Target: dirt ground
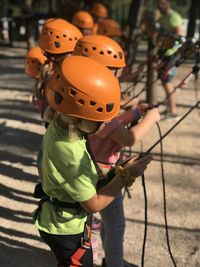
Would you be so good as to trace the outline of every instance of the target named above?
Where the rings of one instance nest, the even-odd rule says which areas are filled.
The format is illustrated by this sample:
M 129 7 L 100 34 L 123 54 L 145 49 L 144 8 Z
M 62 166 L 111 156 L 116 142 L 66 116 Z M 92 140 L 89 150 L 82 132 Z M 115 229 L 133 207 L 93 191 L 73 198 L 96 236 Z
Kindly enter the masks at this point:
M 31 212 L 36 208 L 36 202 L 32 197 L 33 189 L 38 180 L 36 164 L 36 156 L 39 149 L 44 131 L 37 109 L 29 105 L 28 101 L 34 81 L 24 75 L 24 56 L 26 52 L 24 48 L 12 48 L 0 47 L 0 184 L 0 267 L 7 267 L 56 267 L 56 261 L 46 245 L 41 240 L 31 218 Z M 167 211 L 171 249 L 178 267 L 200 267 L 200 200 L 199 196 L 200 174 L 200 117 L 196 109 L 164 140 L 164 165 L 166 185 Z M 152 151 L 156 158 L 149 167 L 145 174 L 148 200 L 148 230 L 145 259 L 145 267 L 168 267 L 173 266 L 167 249 L 163 213 L 163 196 L 160 163 L 159 159 L 160 147 L 158 146 Z M 142 184 L 140 177 L 131 190 L 132 199 L 125 197 L 124 202 L 126 221 L 126 229 L 124 241 L 124 257 L 127 261 L 141 266 L 141 256 L 144 226 L 144 205 Z M 193 78 L 185 87 L 177 92 L 178 113 L 184 115 L 196 101 Z M 141 143 L 132 148 L 137 152 L 148 149 L 160 136 L 155 125 Z M 178 68 L 178 74 L 173 83 L 176 84 L 191 71 L 192 62 Z M 174 123 L 173 121 L 160 121 L 162 133 L 166 132 Z M 157 83 L 158 99 L 164 99 L 164 92 Z M 100 266 L 102 251 L 99 244 L 99 256 L 95 263 Z M 99 234 L 95 233 L 96 237 L 99 238 Z

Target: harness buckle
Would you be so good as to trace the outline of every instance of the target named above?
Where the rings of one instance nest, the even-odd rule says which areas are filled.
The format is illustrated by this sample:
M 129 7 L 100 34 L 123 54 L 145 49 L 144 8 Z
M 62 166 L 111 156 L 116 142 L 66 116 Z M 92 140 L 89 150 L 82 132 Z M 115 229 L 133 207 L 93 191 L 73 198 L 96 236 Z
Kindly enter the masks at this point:
M 81 247 L 85 248 L 86 249 L 90 249 L 91 245 L 90 240 L 86 241 L 82 236 L 81 239 Z

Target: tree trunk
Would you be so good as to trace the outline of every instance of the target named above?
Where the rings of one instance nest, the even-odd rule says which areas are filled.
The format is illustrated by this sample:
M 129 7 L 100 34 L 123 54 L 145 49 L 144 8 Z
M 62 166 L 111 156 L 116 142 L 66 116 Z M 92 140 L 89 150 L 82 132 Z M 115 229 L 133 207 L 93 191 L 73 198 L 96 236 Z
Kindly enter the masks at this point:
M 34 26 L 33 25 L 32 10 L 32 6 L 33 0 L 24 0 L 24 5 L 23 12 L 25 16 L 26 32 L 26 37 L 27 47 L 28 51 L 31 47 L 35 46 L 34 34 L 33 30 Z

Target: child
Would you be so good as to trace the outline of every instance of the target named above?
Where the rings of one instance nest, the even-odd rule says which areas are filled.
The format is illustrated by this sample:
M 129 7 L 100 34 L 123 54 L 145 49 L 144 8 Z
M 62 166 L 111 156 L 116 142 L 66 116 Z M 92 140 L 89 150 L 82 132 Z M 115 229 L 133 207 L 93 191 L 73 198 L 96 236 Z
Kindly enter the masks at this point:
M 161 14 L 161 15 L 158 21 L 159 21 L 160 25 L 163 29 L 167 30 L 172 33 L 174 33 L 178 35 L 182 35 L 182 19 L 180 15 L 175 11 L 171 9 L 171 5 L 170 0 L 158 0 L 157 3 L 158 8 Z M 168 100 L 167 98 L 168 104 L 168 109 L 166 113 L 164 118 L 167 119 L 175 119 L 175 120 L 179 119 L 177 112 L 176 104 L 175 93 L 171 94 L 174 89 L 172 82 L 173 77 L 176 75 L 176 66 L 169 71 L 168 70 L 167 74 L 165 70 L 163 70 L 163 76 L 161 73 L 161 79 L 163 87 L 167 96 L 169 95 Z M 167 50 L 165 54 L 166 58 L 174 54 L 177 50 L 179 46 L 178 42 L 173 48 Z
M 42 30 L 39 40 L 39 44 L 40 48 L 44 50 L 45 54 L 48 58 L 48 62 L 43 67 L 41 73 L 42 85 L 39 90 L 43 92 L 40 104 L 41 116 L 45 123 L 47 127 L 50 120 L 52 119 L 53 115 L 52 109 L 48 106 L 45 97 L 44 90 L 46 82 L 50 76 L 54 71 L 57 67 L 59 63 L 64 58 L 71 55 L 74 49 L 75 45 L 78 40 L 82 35 L 78 28 L 73 25 L 65 20 L 61 19 L 48 19 L 44 24 Z
M 159 119 L 159 113 L 157 109 L 148 110 L 149 104 L 143 104 L 138 106 L 138 108 L 133 108 L 126 112 L 123 112 L 114 118 L 109 122 L 100 130 L 96 134 L 90 135 L 89 139 L 90 147 L 95 159 L 105 178 L 108 171 L 116 164 L 119 159 L 121 149 L 126 146 L 131 146 L 140 141 L 144 135 L 148 132 L 153 123 Z M 124 266 L 123 257 L 123 239 L 125 224 L 122 195 L 118 194 L 114 201 L 106 208 L 100 212 L 102 219 L 101 237 L 105 253 L 105 260 L 108 267 L 120 267 Z M 74 50 L 74 55 L 80 55 L 90 57 L 100 62 L 109 68 L 116 76 L 120 75 L 119 70 L 125 66 L 124 53 L 120 46 L 113 40 L 105 36 L 97 35 L 88 36 L 82 37 L 77 43 Z M 125 128 L 128 124 L 135 120 L 137 121 L 143 114 L 144 116 L 143 120 L 137 125 L 129 129 Z
M 54 253 L 58 261 L 60 267 L 74 266 L 93 267 L 90 241 L 89 226 L 87 222 L 86 223 L 88 212 L 97 212 L 101 210 L 111 203 L 124 186 L 128 184 L 129 186 L 134 182 L 135 178 L 143 173 L 152 158 L 150 155 L 135 161 L 133 160 L 126 165 L 128 166 L 116 168 L 116 175 L 112 181 L 104 187 L 97 191 L 96 186 L 98 178 L 94 163 L 88 152 L 85 137 L 89 134 L 98 130 L 99 126 L 104 122 L 112 119 L 119 112 L 120 104 L 120 91 L 119 84 L 116 77 L 104 66 L 100 63 L 92 59 L 78 56 L 74 56 L 64 59 L 61 65 L 55 72 L 49 80 L 46 89 L 46 94 L 48 102 L 59 114 L 50 124 L 43 138 L 42 186 L 46 196 L 40 203 L 39 207 L 35 215 L 35 222 L 42 238 L 49 246 Z M 77 71 L 80 70 L 79 75 L 77 80 Z
M 118 39 L 122 36 L 121 27 L 118 22 L 112 19 L 104 19 L 103 21 L 98 24 L 97 34 L 104 35 L 109 37 L 113 39 L 119 43 L 120 39 Z
M 91 35 L 93 30 L 94 24 L 93 18 L 92 17 L 89 12 L 85 11 L 79 11 L 75 13 L 73 17 L 72 22 L 76 27 L 78 27 L 84 36 L 87 35 Z
M 108 11 L 106 7 L 106 6 L 101 3 L 94 3 L 91 10 L 91 13 L 93 17 L 94 22 L 93 31 L 92 33 L 95 34 L 97 33 L 98 25 L 99 23 L 108 17 Z
M 39 87 L 40 79 L 40 75 L 41 67 L 46 63 L 47 59 L 48 58 L 44 55 L 44 51 L 43 51 L 38 47 L 33 47 L 27 52 L 25 62 L 25 73 L 29 76 L 35 79 L 35 83 L 33 93 L 30 100 L 30 103 L 35 104 L 36 104 L 39 98 L 41 97 L 39 93 L 38 95 L 38 91 L 37 88 Z

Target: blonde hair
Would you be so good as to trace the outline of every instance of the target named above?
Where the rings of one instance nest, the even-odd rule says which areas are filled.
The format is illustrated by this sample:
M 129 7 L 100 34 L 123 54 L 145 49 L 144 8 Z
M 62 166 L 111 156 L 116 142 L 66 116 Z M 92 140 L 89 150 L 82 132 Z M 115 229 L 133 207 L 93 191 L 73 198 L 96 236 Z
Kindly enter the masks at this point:
M 77 123 L 77 118 L 76 118 L 59 113 L 56 118 L 57 124 L 62 128 L 67 129 L 68 135 L 71 139 L 80 139 L 80 132 L 76 125 Z

